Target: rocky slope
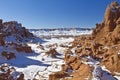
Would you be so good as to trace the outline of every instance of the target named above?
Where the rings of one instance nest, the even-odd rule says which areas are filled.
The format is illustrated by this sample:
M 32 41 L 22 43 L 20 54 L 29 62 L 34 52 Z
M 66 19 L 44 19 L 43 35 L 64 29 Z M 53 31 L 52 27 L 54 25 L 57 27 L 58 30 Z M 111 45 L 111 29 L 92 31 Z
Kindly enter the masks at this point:
M 6 40 L 8 40 L 8 38 L 12 38 L 16 40 L 12 40 L 14 41 L 21 42 L 26 39 L 33 37 L 33 35 L 26 29 L 24 28 L 26 27 L 21 27 L 23 26 L 19 23 L 15 21 L 5 22 L 3 24 L 1 19 L 1 23 L 0 32 L 2 36 L 3 34 L 3 38 Z
M 15 21 L 5 22 L 3 23 L 1 19 L 0 21 L 0 43 L 0 80 L 36 80 L 34 79 L 41 80 L 48 80 L 49 76 L 52 72 L 56 72 L 61 70 L 61 65 L 64 64 L 63 58 L 63 54 L 64 50 L 68 47 L 69 43 L 73 41 L 73 38 L 62 38 L 56 39 L 58 38 L 47 39 L 44 41 L 34 36 L 26 29 L 19 23 Z
M 0 80 L 24 80 L 24 74 L 21 72 L 16 71 L 14 67 L 11 67 L 7 64 L 2 64 L 0 67 Z
M 13 67 L 11 66 L 15 66 L 12 63 L 17 64 L 16 63 L 15 61 L 19 58 L 18 54 L 19 55 L 24 55 L 20 53 L 28 54 L 29 52 L 29 54 L 33 52 L 30 46 L 27 45 L 28 42 L 33 42 L 33 44 L 36 40 L 43 41 L 38 38 L 34 36 L 33 35 L 33 34 L 28 31 L 25 27 L 21 27 L 23 26 L 19 23 L 15 21 L 6 22 L 2 23 L 4 22 L 1 20 L 0 21 L 0 80 L 24 80 L 24 74 L 21 72 L 15 71 L 17 70 Z M 9 63 L 10 65 L 10 66 L 8 65 Z M 14 61 L 12 61 L 13 59 Z M 13 62 L 11 63 L 9 62 Z
M 91 35 L 78 36 L 74 38 L 74 42 L 72 38 L 55 38 L 49 39 L 44 43 L 42 43 L 43 41 L 32 34 L 19 23 L 15 21 L 5 22 L 3 23 L 1 19 L 0 22 L 0 80 L 25 80 L 23 79 L 29 80 L 27 79 L 34 80 L 86 80 L 119 80 L 120 78 L 120 39 L 119 35 L 120 25 L 120 5 L 116 2 L 112 2 L 107 8 L 106 10 L 104 19 L 102 23 L 98 24 L 96 24 L 96 28 L 93 31 Z
M 69 51 L 66 51 L 64 61 L 65 61 L 65 65 L 62 66 L 62 70 L 59 72 L 51 74 L 49 80 L 116 80 L 115 76 L 116 77 L 117 75 L 117 80 L 119 80 L 120 78 L 120 74 L 119 76 L 120 70 L 120 35 L 120 6 L 117 2 L 113 2 L 107 6 L 103 22 L 99 24 L 96 24 L 96 28 L 93 31 L 91 35 L 82 36 L 76 37 L 72 43 L 72 47 L 67 50 Z

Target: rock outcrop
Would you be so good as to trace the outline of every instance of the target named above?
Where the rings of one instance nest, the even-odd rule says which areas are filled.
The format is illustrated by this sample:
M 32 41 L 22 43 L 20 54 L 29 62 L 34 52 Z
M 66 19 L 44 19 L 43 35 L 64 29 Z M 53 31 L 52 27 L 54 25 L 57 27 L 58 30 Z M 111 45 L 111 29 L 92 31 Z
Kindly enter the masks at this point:
M 58 54 L 56 50 L 51 48 L 52 49 L 48 49 L 50 50 L 46 52 L 45 55 L 49 56 L 54 58 L 58 56 L 56 55 Z
M 4 36 L 5 36 L 2 32 L 0 35 L 0 45 L 3 46 L 5 45 Z
M 32 33 L 31 33 L 24 27 L 19 23 L 15 21 L 5 22 L 3 22 L 0 18 L 0 45 L 1 51 L 0 53 L 2 62 L 4 60 L 5 60 L 9 62 L 8 60 L 15 59 L 16 61 L 17 57 L 18 59 L 17 54 L 19 54 L 19 52 L 29 53 L 33 52 L 32 51 L 31 47 L 30 47 L 25 43 L 28 42 L 34 39 L 35 38 Z M 9 66 L 5 64 L 0 64 L 0 80 L 24 80 L 24 74 L 16 71 L 14 68 Z
M 120 22 L 120 7 L 118 3 L 117 2 L 113 2 L 109 5 L 108 5 L 106 10 L 103 22 L 100 24 L 96 24 L 96 27 L 93 32 L 92 35 L 95 39 L 95 41 L 98 41 L 100 43 L 105 45 L 105 44 L 109 45 L 113 45 L 119 43 L 120 42 L 119 39 L 119 30 L 120 24 L 119 26 Z
M 32 53 L 32 50 L 30 46 L 20 44 L 16 44 L 15 47 L 15 49 L 19 52 Z
M 33 34 L 29 32 L 26 28 L 21 25 L 21 23 L 16 22 L 18 21 L 3 22 L 0 18 L 0 45 L 3 45 L 5 41 L 6 42 L 15 42 L 13 43 L 17 42 L 15 43 L 19 42 L 23 42 L 24 41 L 25 42 L 26 40 L 26 42 L 33 39 L 34 38 Z
M 60 79 L 67 80 L 84 80 L 86 79 L 91 80 L 95 78 L 95 80 L 114 80 L 116 79 L 112 76 L 117 74 L 116 73 L 116 72 L 120 73 L 120 53 L 119 55 L 120 47 L 120 5 L 116 2 L 112 2 L 111 4 L 107 6 L 105 13 L 104 19 L 102 23 L 98 24 L 96 24 L 96 28 L 93 31 L 91 35 L 78 36 L 76 37 L 75 38 L 72 44 L 72 47 L 67 50 L 69 51 L 66 51 L 65 58 L 65 65 L 62 66 L 63 69 L 61 70 L 69 74 L 68 76 L 71 78 L 62 78 Z M 100 66 L 105 66 L 110 72 L 110 73 L 106 71 L 102 70 L 102 69 Z M 71 50 L 73 47 L 74 49 L 74 51 L 72 53 Z M 99 65 L 99 66 L 95 66 L 96 64 Z M 97 63 L 98 61 L 99 63 L 99 64 Z M 92 61 L 92 65 L 91 63 Z
M 8 60 L 15 58 L 16 58 L 16 57 L 15 53 L 11 52 L 9 53 L 5 51 L 4 51 L 0 54 Z
M 59 79 L 67 76 L 68 75 L 64 72 L 60 71 L 61 72 L 57 72 L 54 74 L 50 74 L 49 76 L 49 80 L 61 80 Z
M 0 80 L 24 80 L 24 74 L 20 72 L 18 72 L 12 67 L 11 67 L 7 64 L 2 64 L 0 67 Z
M 94 37 L 94 41 L 95 41 L 103 45 L 103 47 L 107 46 L 108 48 L 106 52 L 104 52 L 102 58 L 103 56 L 103 61 L 102 59 L 101 64 L 105 65 L 107 68 L 108 69 L 113 73 L 116 72 L 120 72 L 119 70 L 120 66 L 120 59 L 118 53 L 120 49 L 119 45 L 120 43 L 120 6 L 117 2 L 113 2 L 109 5 L 108 6 L 106 10 L 103 23 L 99 24 L 96 25 L 96 29 L 93 31 L 92 36 Z
M 19 23 L 16 21 L 4 22 L 4 24 L 0 18 L 0 46 L 8 46 L 10 43 L 10 45 L 15 47 L 15 48 L 18 52 L 22 52 L 31 53 L 32 52 L 31 47 L 28 46 L 24 43 L 27 42 L 34 39 L 35 38 L 32 33 L 29 32 L 26 28 L 21 25 L 21 23 Z

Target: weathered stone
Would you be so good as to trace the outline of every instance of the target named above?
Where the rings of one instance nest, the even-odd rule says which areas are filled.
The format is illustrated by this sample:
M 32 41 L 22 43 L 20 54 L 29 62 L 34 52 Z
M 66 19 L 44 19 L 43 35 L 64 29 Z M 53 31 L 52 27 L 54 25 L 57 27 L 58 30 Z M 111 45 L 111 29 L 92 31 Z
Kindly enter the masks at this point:
M 20 72 L 18 72 L 14 69 L 16 68 L 10 67 L 10 66 L 6 64 L 2 64 L 1 66 L 0 64 L 0 73 L 1 71 L 0 76 L 0 80 L 24 80 L 24 74 Z M 14 75 L 13 76 L 13 74 L 14 74 Z
M 2 23 L 2 19 L 0 19 L 0 28 L 1 30 L 3 26 Z
M 69 80 L 85 80 L 85 78 L 89 78 L 89 80 L 91 80 L 92 75 L 91 68 L 90 69 L 89 65 L 82 64 L 81 66 L 80 64 L 80 68 L 76 71 L 71 74 L 73 77 L 73 78 Z
M 20 52 L 32 53 L 32 50 L 30 46 L 24 45 L 17 45 L 16 48 L 17 51 Z
M 55 49 L 51 49 L 44 54 L 55 58 L 57 55 L 58 54 L 56 50 Z
M 9 52 L 11 53 L 9 53 L 5 51 L 4 51 L 1 53 L 3 57 L 4 57 L 8 60 L 15 58 L 16 58 L 15 53 Z
M 70 65 L 73 70 L 77 70 L 80 66 L 82 63 L 79 59 L 77 60 L 76 60 L 72 63 Z
M 61 71 L 62 72 L 57 72 L 53 74 L 50 74 L 49 76 L 49 80 L 60 80 L 60 78 L 63 78 L 67 76 L 67 74 L 66 73 Z

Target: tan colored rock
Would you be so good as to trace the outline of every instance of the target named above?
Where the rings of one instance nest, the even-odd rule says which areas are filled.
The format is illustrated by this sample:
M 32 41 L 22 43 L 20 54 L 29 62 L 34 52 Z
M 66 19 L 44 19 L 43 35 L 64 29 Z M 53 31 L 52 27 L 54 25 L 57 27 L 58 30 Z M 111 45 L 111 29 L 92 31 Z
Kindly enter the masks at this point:
M 120 17 L 120 13 L 119 9 L 120 11 L 119 4 L 117 2 L 113 2 L 109 5 L 108 6 L 105 13 L 104 22 L 105 26 L 105 30 L 109 31 L 113 31 L 116 25 L 116 23 L 117 19 Z
M 86 80 L 84 79 L 89 77 L 89 80 L 91 80 L 92 75 L 91 68 L 90 69 L 89 65 L 84 64 L 80 65 L 80 68 L 76 71 L 71 74 L 73 76 L 72 79 L 69 80 Z
M 79 54 L 82 52 L 82 47 L 78 48 L 76 48 L 75 53 L 76 54 L 78 55 Z
M 77 60 L 76 60 L 72 63 L 70 65 L 73 70 L 75 70 L 79 69 L 79 68 L 82 63 L 78 58 Z
M 72 56 L 68 56 L 65 60 L 67 64 L 73 63 L 76 59 L 76 57 Z
M 63 69 L 67 72 L 66 68 L 67 69 L 68 68 L 73 70 L 74 71 L 70 73 L 72 78 L 68 79 L 63 78 L 66 80 L 84 80 L 89 77 L 89 80 L 92 80 L 92 74 L 93 68 L 86 64 L 81 63 L 81 61 L 87 62 L 86 56 L 91 56 L 93 59 L 98 60 L 100 61 L 100 65 L 105 65 L 108 70 L 113 74 L 116 72 L 120 72 L 120 55 L 118 55 L 118 53 L 120 49 L 120 30 L 120 5 L 116 2 L 112 2 L 111 4 L 107 6 L 105 13 L 103 22 L 99 24 L 96 24 L 96 28 L 93 31 L 91 35 L 78 36 L 74 38 L 74 41 L 72 43 L 72 48 L 77 47 L 75 51 L 75 53 L 77 57 L 71 56 L 73 55 L 67 54 L 65 56 L 65 60 L 64 58 L 66 65 L 67 63 L 67 67 L 63 67 L 66 69 Z M 78 57 L 80 58 L 77 58 Z M 84 59 L 86 60 L 83 60 Z
M 92 49 L 91 48 L 87 48 L 87 47 L 82 50 L 82 55 L 80 56 L 88 56 L 92 54 Z
M 120 60 L 118 54 L 115 52 L 115 50 L 114 50 L 112 48 L 113 52 L 111 52 L 110 54 L 108 53 L 104 55 L 104 57 L 101 63 L 101 65 L 105 65 L 107 69 L 110 70 L 114 74 L 114 72 L 120 72 Z M 114 53 L 113 53 L 114 52 Z
M 119 24 L 120 26 L 120 17 L 119 17 L 116 22 L 117 27 Z
M 68 54 L 72 54 L 72 53 L 71 49 L 68 49 L 64 51 L 66 56 Z
M 50 50 L 45 53 L 45 55 L 47 55 L 53 57 L 57 57 L 57 53 L 58 54 L 56 50 L 51 48 Z
M 65 73 L 68 69 L 68 65 L 64 64 L 60 67 L 62 67 L 62 71 L 65 71 Z
M 101 44 L 94 42 L 95 43 L 91 44 L 91 49 L 93 53 L 93 55 L 99 54 L 98 53 L 99 47 L 102 46 Z
M 119 27 L 117 26 L 120 26 L 119 24 L 120 10 L 120 5 L 116 2 L 112 2 L 111 4 L 107 6 L 106 11 L 105 13 L 103 22 L 100 24 L 96 24 L 96 27 L 93 31 L 92 36 L 94 37 L 95 41 L 100 42 L 98 43 L 109 45 L 110 46 L 118 43 L 119 41 Z
M 17 80 L 24 80 L 24 74 L 21 74 Z
M 49 76 L 49 80 L 60 80 L 60 78 L 63 78 L 67 76 L 67 74 L 66 73 L 61 71 L 62 72 L 57 72 L 53 74 L 50 74 Z

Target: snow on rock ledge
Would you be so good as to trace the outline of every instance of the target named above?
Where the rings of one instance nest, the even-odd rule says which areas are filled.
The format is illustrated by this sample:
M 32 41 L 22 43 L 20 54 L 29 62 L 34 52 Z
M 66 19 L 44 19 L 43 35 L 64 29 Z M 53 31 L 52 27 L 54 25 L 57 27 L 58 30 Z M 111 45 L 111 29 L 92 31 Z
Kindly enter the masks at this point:
M 96 64 L 93 72 L 93 80 L 116 80 L 111 74 L 106 71 L 103 71 L 101 67 L 97 65 Z
M 2 64 L 0 67 L 0 80 L 24 80 L 24 74 L 20 73 L 22 72 L 18 72 L 13 68 L 15 67 L 11 67 L 7 64 Z

